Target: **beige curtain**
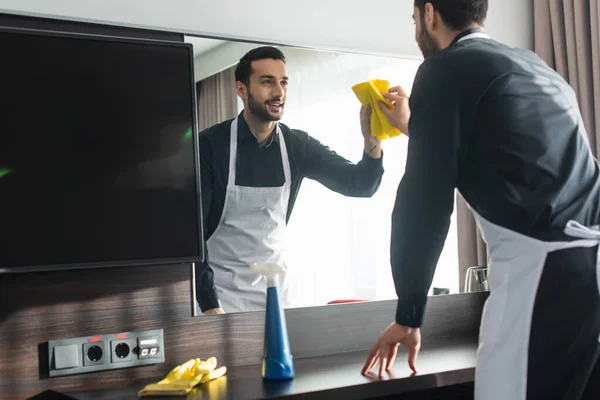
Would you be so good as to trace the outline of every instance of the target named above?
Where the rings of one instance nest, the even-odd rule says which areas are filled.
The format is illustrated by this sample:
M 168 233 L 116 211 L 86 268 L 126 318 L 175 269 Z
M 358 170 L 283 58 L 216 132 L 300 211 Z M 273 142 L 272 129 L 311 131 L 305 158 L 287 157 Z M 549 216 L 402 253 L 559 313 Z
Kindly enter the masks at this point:
M 466 274 L 467 269 L 474 266 L 483 266 L 487 265 L 487 248 L 476 225 L 474 218 L 463 197 L 457 191 L 456 198 L 457 228 L 458 230 L 457 236 L 459 263 L 459 291 L 463 293 Z
M 563 76 L 576 92 L 591 146 L 597 157 L 600 153 L 600 0 L 534 0 L 534 17 L 535 49 L 536 53 Z M 457 194 L 457 212 L 460 290 L 463 291 L 466 269 L 472 266 L 486 265 L 486 248 L 470 211 L 461 196 Z
M 198 119 L 199 133 L 209 127 L 229 119 L 235 118 L 238 113 L 237 96 L 235 90 L 235 67 L 231 67 L 219 73 L 204 79 L 197 84 L 198 107 Z

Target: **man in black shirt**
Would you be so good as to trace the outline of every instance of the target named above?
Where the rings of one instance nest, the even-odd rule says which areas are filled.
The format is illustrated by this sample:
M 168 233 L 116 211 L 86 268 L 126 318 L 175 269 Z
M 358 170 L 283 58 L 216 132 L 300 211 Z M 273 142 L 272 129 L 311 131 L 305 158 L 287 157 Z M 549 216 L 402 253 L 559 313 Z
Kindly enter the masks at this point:
M 386 110 L 389 121 L 410 136 L 405 174 L 399 186 L 392 218 L 391 249 L 392 271 L 399 301 L 394 322 L 383 332 L 371 350 L 362 373 L 368 373 L 379 361 L 379 374 L 392 366 L 400 343 L 408 348 L 409 366 L 416 372 L 415 362 L 421 343 L 420 332 L 428 291 L 446 237 L 457 188 L 471 208 L 488 247 L 490 297 L 486 301 L 481 325 L 475 377 L 475 400 L 566 399 L 600 399 L 600 307 L 598 249 L 600 232 L 592 227 L 600 222 L 600 167 L 591 152 L 575 95 L 567 83 L 532 52 L 511 48 L 490 39 L 481 29 L 488 9 L 488 0 L 415 0 L 416 39 L 426 59 L 417 72 L 410 100 L 399 87 L 384 95 L 395 102 L 395 110 Z
M 265 310 L 266 286 L 264 281 L 252 286 L 257 275 L 248 268 L 251 263 L 273 262 L 285 267 L 283 256 L 285 229 L 303 178 L 314 179 L 333 191 L 351 197 L 370 197 L 377 191 L 383 174 L 381 142 L 371 135 L 369 120 L 371 112 L 369 108 L 361 108 L 361 128 L 364 139 L 364 152 L 361 162 L 354 164 L 343 158 L 306 133 L 279 123 L 284 111 L 288 80 L 284 54 L 274 47 L 260 47 L 249 52 L 240 61 L 236 68 L 236 93 L 244 101 L 244 110 L 234 119 L 213 126 L 200 133 L 202 194 L 207 260 L 196 268 L 196 290 L 199 304 L 204 314 L 238 311 Z M 282 301 L 285 305 L 288 283 L 284 273 L 281 284 Z M 315 221 L 316 226 L 325 221 Z

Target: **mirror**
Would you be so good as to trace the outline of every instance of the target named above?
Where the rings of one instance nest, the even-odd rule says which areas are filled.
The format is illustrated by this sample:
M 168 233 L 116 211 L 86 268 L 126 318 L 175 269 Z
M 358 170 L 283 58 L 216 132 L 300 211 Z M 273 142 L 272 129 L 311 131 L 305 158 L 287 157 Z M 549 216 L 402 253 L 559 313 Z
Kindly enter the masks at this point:
M 383 141 L 383 166 L 385 171 L 379 188 L 371 198 L 346 197 L 331 190 L 315 180 L 304 179 L 296 197 L 286 231 L 285 257 L 289 287 L 287 307 L 310 307 L 351 300 L 372 301 L 396 298 L 389 260 L 391 217 L 397 188 L 404 171 L 408 140 L 404 135 Z M 284 114 L 280 122 L 293 129 L 302 130 L 351 162 L 358 163 L 363 156 L 364 140 L 361 134 L 359 119 L 360 103 L 351 89 L 354 84 L 373 79 L 387 79 L 392 86 L 401 85 L 409 95 L 418 68 L 422 60 L 415 58 L 397 58 L 277 46 L 285 55 L 289 82 Z M 200 131 L 216 124 L 236 117 L 243 109 L 242 101 L 235 95 L 235 80 L 233 72 L 238 61 L 246 52 L 261 45 L 257 44 L 189 37 L 185 40 L 193 44 L 195 55 L 195 71 L 198 91 L 198 115 Z M 459 276 L 456 219 L 456 211 L 452 217 L 451 227 L 435 274 L 430 296 L 435 288 L 447 289 L 450 294 L 459 292 Z M 195 292 L 201 295 L 206 288 L 196 277 L 194 284 Z M 196 315 L 203 314 L 196 301 Z

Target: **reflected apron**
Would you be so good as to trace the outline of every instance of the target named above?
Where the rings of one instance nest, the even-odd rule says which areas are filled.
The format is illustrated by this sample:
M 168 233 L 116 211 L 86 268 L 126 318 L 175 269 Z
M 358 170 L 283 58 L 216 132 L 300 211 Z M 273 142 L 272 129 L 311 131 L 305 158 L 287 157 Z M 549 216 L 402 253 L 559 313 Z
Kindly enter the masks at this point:
M 284 260 L 286 220 L 291 184 L 291 170 L 284 138 L 279 125 L 276 126 L 280 141 L 280 147 L 285 179 L 282 187 L 248 187 L 236 185 L 237 134 L 238 118 L 231 123 L 230 141 L 229 175 L 223 211 L 220 221 L 215 231 L 207 242 L 209 264 L 214 273 L 214 281 L 221 305 L 226 313 L 265 310 L 266 306 L 266 283 L 263 278 L 254 287 L 252 284 L 258 276 L 248 267 L 253 263 L 276 263 L 286 268 Z M 280 296 L 283 306 L 287 306 L 288 288 L 286 273 L 280 276 Z

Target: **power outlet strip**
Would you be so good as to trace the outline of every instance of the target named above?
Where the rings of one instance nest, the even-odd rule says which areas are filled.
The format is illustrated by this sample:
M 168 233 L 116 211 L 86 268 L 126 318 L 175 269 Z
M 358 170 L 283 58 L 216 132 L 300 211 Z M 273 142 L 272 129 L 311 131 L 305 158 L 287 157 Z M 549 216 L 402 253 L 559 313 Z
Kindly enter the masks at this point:
M 165 359 L 163 336 L 163 329 L 150 330 L 64 339 L 48 341 L 48 365 L 50 377 L 69 375 L 155 364 L 164 363 Z

